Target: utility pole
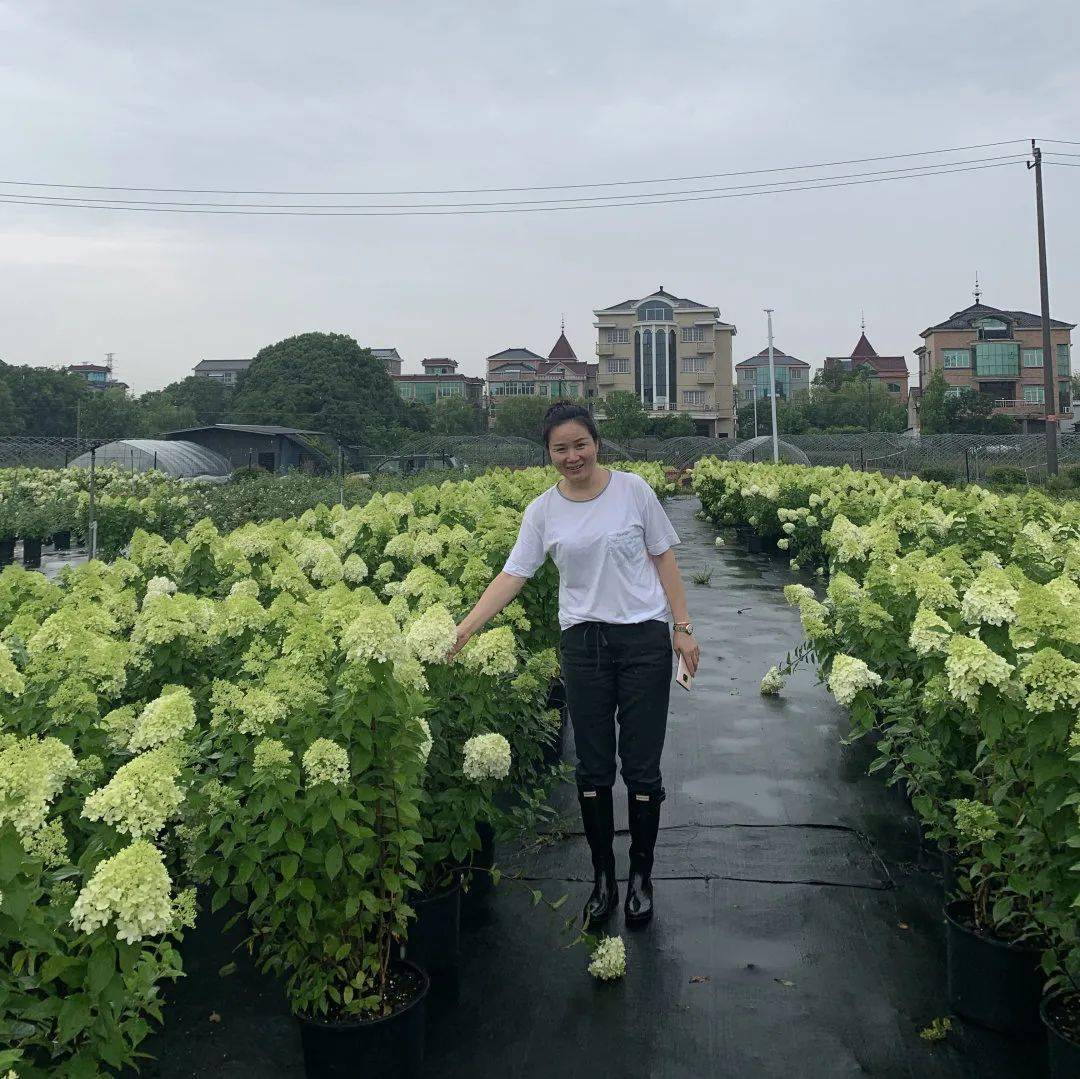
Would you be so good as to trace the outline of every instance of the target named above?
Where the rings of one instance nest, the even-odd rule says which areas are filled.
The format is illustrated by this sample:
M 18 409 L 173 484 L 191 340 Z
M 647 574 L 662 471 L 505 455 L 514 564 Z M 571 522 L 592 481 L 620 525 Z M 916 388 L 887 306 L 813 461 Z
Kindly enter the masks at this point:
M 753 411 L 754 433 L 754 437 L 757 437 L 759 433 L 758 424 L 757 395 L 757 390 L 756 379 L 752 390 L 753 396 Z
M 776 390 L 772 319 L 773 309 L 764 309 L 767 316 L 769 373 L 773 460 L 775 464 L 779 462 L 776 403 Z
M 1056 359 L 1052 351 L 1050 323 L 1043 195 L 1041 150 L 1032 138 L 1031 142 L 1034 161 L 1027 164 L 1035 173 L 1038 246 L 1041 307 L 1046 452 L 1046 464 L 1048 476 L 1058 474 L 1057 445 L 1058 404 Z

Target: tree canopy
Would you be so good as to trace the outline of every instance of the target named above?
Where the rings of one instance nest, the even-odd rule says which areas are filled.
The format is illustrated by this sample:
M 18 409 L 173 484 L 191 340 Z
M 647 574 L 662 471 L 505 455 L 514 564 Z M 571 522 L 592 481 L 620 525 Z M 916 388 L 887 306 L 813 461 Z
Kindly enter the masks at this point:
M 862 430 L 900 432 L 907 428 L 907 411 L 879 381 L 854 378 L 842 382 L 837 390 L 831 390 L 828 384 L 819 381 L 808 391 L 796 392 L 790 398 L 777 398 L 777 423 L 779 433 L 793 435 L 808 431 Z M 748 438 L 754 435 L 754 405 L 752 401 L 740 406 L 738 412 L 738 438 Z M 768 399 L 759 399 L 757 403 L 757 434 L 771 434 L 771 411 Z
M 502 401 L 495 409 L 494 432 L 503 435 L 525 438 L 538 443 L 542 440 L 543 416 L 554 401 L 536 396 L 517 396 Z
M 397 424 L 402 414 L 401 403 L 385 365 L 348 335 L 311 332 L 286 339 L 259 350 L 249 368 L 239 376 L 229 413 L 249 417 L 242 422 L 279 424 L 323 431 L 345 443 L 372 443 L 384 440 L 387 429 Z

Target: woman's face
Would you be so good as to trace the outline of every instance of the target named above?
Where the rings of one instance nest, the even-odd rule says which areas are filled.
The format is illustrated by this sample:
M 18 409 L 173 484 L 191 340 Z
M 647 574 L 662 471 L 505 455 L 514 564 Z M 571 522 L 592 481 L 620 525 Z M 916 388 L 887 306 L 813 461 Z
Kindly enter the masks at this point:
M 552 463 L 559 473 L 574 483 L 583 483 L 592 477 L 597 458 L 598 446 L 585 426 L 580 421 L 568 421 L 555 427 L 550 434 L 548 447 Z

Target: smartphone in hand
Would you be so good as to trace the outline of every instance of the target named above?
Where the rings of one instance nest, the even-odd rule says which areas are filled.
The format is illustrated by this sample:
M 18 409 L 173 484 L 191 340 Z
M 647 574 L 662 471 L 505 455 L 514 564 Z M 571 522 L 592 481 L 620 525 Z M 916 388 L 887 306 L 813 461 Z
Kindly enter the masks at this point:
M 686 667 L 683 657 L 680 654 L 676 676 L 676 682 L 688 691 L 692 688 L 693 678 Z

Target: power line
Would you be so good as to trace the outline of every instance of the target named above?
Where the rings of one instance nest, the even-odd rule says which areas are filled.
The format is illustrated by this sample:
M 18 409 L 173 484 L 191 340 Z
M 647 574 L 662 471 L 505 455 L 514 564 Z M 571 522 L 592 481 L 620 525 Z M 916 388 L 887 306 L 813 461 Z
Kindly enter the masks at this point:
M 347 197 L 476 194 L 506 192 L 546 191 L 668 183 L 676 183 L 772 173 L 828 168 L 908 158 L 930 156 L 1010 145 L 1021 142 L 1026 143 L 1028 139 L 1012 139 L 971 145 L 810 164 L 673 177 L 609 181 L 588 183 L 455 189 L 365 191 L 330 191 L 207 189 L 98 185 L 5 180 L 0 180 L 0 186 L 12 186 L 62 189 L 188 194 L 284 196 Z
M 584 203 L 631 199 L 659 198 L 706 193 L 770 188 L 854 178 L 894 175 L 989 162 L 1026 160 L 1028 154 L 1014 154 L 901 168 L 851 173 L 782 181 L 768 181 L 763 183 L 649 192 L 637 194 L 601 195 L 483 202 L 338 204 L 324 203 L 251 203 L 155 200 L 36 195 L 30 196 L 44 203 L 102 203 L 116 206 L 215 207 L 233 208 L 345 210 L 350 209 L 419 209 L 517 206 L 568 203 Z M 15 197 L 1 194 L 0 200 Z
M 814 183 L 810 186 L 776 188 L 684 197 L 675 192 L 669 197 L 628 202 L 581 205 L 549 205 L 491 208 L 404 210 L 374 210 L 352 211 L 305 209 L 216 209 L 191 206 L 106 205 L 75 200 L 46 202 L 32 197 L 22 198 L 0 195 L 0 204 L 111 211 L 238 216 L 348 217 L 389 217 L 456 216 L 514 214 L 605 209 L 722 200 L 881 183 L 1008 167 L 1021 163 L 1018 159 L 993 163 L 864 179 Z

